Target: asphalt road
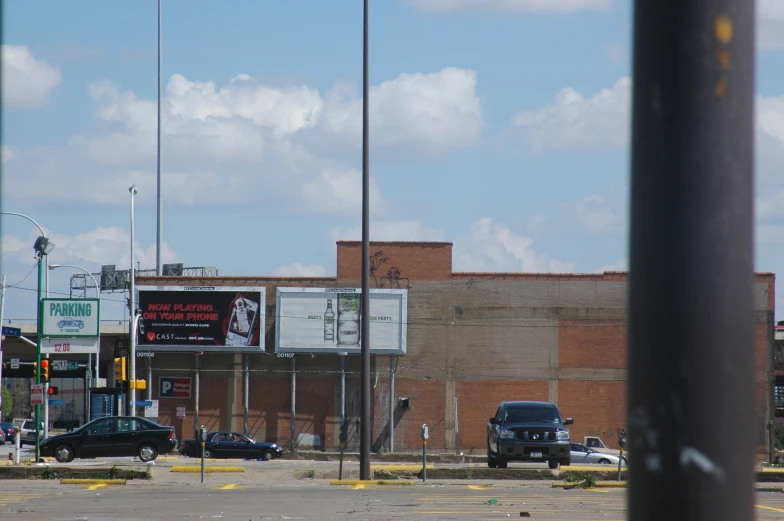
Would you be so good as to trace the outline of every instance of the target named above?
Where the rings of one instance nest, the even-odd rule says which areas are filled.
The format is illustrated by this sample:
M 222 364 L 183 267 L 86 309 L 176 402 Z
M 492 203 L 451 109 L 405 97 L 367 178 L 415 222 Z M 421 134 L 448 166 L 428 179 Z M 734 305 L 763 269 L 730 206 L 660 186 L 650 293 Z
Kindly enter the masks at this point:
M 125 486 L 62 485 L 57 482 L 3 481 L 0 487 L 0 518 L 22 521 L 112 521 L 217 519 L 258 521 L 263 520 L 402 520 L 487 520 L 517 518 L 524 512 L 536 520 L 558 521 L 609 520 L 625 520 L 625 490 L 576 490 L 566 491 L 539 484 L 528 485 L 495 483 L 488 485 L 442 484 L 420 484 L 415 486 L 358 488 L 331 486 L 328 482 L 307 480 L 296 483 L 232 483 L 230 479 L 210 480 L 202 484 L 194 477 L 176 482 L 130 482 Z M 781 520 L 784 513 L 784 493 L 759 493 L 757 503 L 757 520 Z

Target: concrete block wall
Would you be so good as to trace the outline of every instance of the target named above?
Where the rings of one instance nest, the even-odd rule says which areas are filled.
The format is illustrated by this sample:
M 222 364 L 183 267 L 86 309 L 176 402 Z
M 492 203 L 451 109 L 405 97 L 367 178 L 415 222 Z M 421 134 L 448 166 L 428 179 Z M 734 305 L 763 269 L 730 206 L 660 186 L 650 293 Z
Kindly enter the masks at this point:
M 402 410 L 394 403 L 394 450 L 419 450 L 421 424 L 430 426 L 430 448 L 461 452 L 481 454 L 486 450 L 485 428 L 500 401 L 518 399 L 547 400 L 557 403 L 565 416 L 574 417 L 573 440 L 594 434 L 616 447 L 617 429 L 626 426 L 626 273 L 592 274 L 451 273 L 451 243 L 372 243 L 371 253 L 378 253 L 372 286 L 408 287 L 407 355 L 398 358 L 394 394 L 411 398 L 411 409 Z M 268 289 L 266 353 L 250 355 L 249 434 L 289 447 L 291 436 L 291 360 L 274 355 L 275 291 L 276 286 L 359 287 L 361 244 L 356 242 L 338 242 L 337 278 L 225 277 L 192 279 L 167 277 L 139 279 L 139 285 L 263 285 Z M 338 448 L 340 405 L 340 361 L 337 355 L 297 355 L 295 439 L 326 451 Z M 243 431 L 243 355 L 204 355 L 201 393 L 200 420 L 216 428 Z M 773 356 L 770 323 L 775 302 L 773 274 L 760 274 L 757 279 L 758 324 L 754 355 L 757 374 L 757 403 L 760 450 L 764 451 L 764 423 L 770 411 L 770 382 Z M 371 357 L 373 394 L 373 449 L 385 451 L 389 441 L 389 356 Z M 349 429 L 349 450 L 358 448 L 359 380 L 359 356 L 348 359 L 346 386 L 346 418 Z M 193 355 L 168 355 L 154 358 L 156 373 L 168 365 L 193 367 Z M 161 419 L 174 418 L 177 401 L 161 400 Z M 178 428 L 192 432 L 192 414 Z

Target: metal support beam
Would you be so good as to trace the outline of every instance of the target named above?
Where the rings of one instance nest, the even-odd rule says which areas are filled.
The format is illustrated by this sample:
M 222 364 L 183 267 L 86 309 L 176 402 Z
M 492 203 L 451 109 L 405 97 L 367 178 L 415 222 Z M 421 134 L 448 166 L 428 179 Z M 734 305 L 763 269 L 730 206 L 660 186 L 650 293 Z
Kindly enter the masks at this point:
M 635 0 L 631 161 L 632 167 L 628 354 L 630 471 L 628 518 L 637 521 L 725 521 L 754 518 L 754 449 L 759 425 L 754 410 L 754 284 L 753 259 L 754 85 L 755 71 L 754 32 L 755 2 L 746 0 Z
M 294 453 L 296 450 L 296 358 L 294 355 L 291 359 L 291 404 L 290 435 L 290 452 Z
M 361 319 L 361 366 L 360 405 L 361 409 L 360 430 L 360 480 L 370 480 L 371 413 L 370 352 L 369 326 L 370 318 L 369 312 L 370 302 L 369 276 L 370 270 L 369 259 L 370 255 L 369 240 L 369 182 L 369 105 L 368 101 L 369 91 L 368 50 L 368 0 L 364 0 L 363 49 L 363 124 L 362 169 L 363 180 L 362 187 L 362 267 L 361 282 L 362 286 Z
M 243 432 L 247 437 L 249 434 L 249 382 L 250 360 L 250 355 L 246 354 L 244 357 L 244 374 L 243 397 Z
M 199 397 L 200 389 L 200 376 L 201 354 L 197 353 L 194 360 L 195 369 L 194 396 L 194 438 L 198 440 L 200 426 L 199 419 L 199 409 L 200 401 Z

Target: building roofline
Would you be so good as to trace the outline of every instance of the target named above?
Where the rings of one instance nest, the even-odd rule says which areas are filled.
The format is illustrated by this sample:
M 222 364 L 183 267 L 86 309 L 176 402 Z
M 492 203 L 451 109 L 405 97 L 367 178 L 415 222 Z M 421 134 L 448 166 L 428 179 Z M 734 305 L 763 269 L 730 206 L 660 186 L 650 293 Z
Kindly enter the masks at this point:
M 453 246 L 453 242 L 441 241 L 375 241 L 371 240 L 369 244 L 382 245 L 391 245 L 414 246 L 420 245 L 433 246 Z M 338 245 L 361 245 L 363 241 L 340 240 L 335 242 Z

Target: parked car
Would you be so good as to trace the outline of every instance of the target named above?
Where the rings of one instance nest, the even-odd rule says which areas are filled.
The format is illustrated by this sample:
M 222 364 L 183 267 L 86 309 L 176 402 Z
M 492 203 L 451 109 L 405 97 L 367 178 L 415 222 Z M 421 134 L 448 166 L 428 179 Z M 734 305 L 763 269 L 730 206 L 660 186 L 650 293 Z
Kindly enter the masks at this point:
M 20 432 L 20 441 L 21 445 L 35 445 L 38 432 L 35 427 L 35 419 L 14 419 L 13 424 Z M 39 427 L 42 432 L 44 428 L 43 422 L 39 422 Z
M 13 443 L 16 431 L 16 429 L 12 423 L 6 422 L 0 422 L 0 435 L 2 435 L 3 441 L 3 445 L 7 441 Z
M 173 427 L 160 425 L 148 419 L 136 417 L 117 416 L 100 418 L 87 423 L 81 427 L 70 432 L 47 438 L 41 444 L 40 455 L 53 457 L 59 462 L 69 462 L 76 458 L 113 457 L 135 456 L 144 462 L 155 460 L 159 454 L 170 453 L 178 444 Z
M 213 432 L 207 434 L 205 438 L 205 458 L 220 458 L 263 459 L 267 461 L 282 457 L 283 451 L 276 443 L 259 442 L 242 434 L 234 432 Z M 180 454 L 191 457 L 201 457 L 201 448 L 198 440 L 187 440 L 182 443 L 180 450 Z
M 619 456 L 611 454 L 603 453 L 579 443 L 571 443 L 571 461 L 577 464 L 612 464 L 617 466 L 619 461 Z M 627 464 L 625 457 L 623 460 L 623 465 Z
M 500 403 L 494 417 L 490 418 L 487 428 L 487 463 L 490 468 L 507 468 L 508 461 L 547 461 L 549 468 L 556 469 L 559 465 L 568 466 L 571 461 L 571 446 L 569 430 L 565 426 L 574 423 L 572 418 L 563 418 L 559 409 L 554 403 L 534 401 L 512 401 Z

